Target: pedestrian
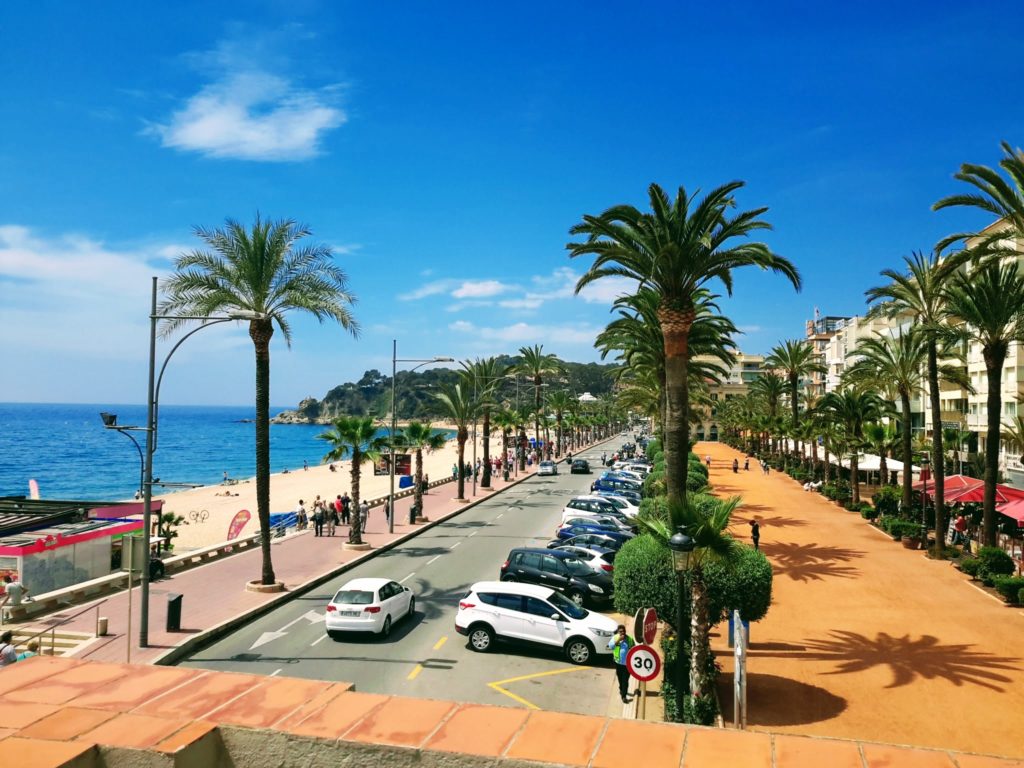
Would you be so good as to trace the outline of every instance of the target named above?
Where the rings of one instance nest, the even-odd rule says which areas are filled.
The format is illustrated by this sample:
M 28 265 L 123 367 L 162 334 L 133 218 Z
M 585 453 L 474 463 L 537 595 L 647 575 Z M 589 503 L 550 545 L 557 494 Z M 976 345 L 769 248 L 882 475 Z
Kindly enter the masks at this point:
M 633 638 L 627 635 L 625 626 L 620 624 L 612 638 L 608 643 L 607 647 L 612 650 L 620 696 L 624 704 L 628 703 L 631 698 L 628 691 L 630 674 L 626 662 L 628 651 L 636 644 Z
M 760 529 L 759 524 L 756 520 L 750 520 L 749 522 L 754 550 L 759 550 Z
M 4 615 L 4 610 L 10 602 L 11 607 L 16 607 L 21 605 L 24 598 L 28 597 L 28 591 L 20 581 L 14 576 L 8 574 L 3 577 L 5 590 L 3 598 L 0 602 L 0 623 L 2 623 Z
M 296 516 L 296 526 L 298 530 L 304 530 L 308 524 L 307 514 L 304 505 L 304 501 L 300 499 L 297 507 L 294 512 Z
M 459 475 L 459 468 L 457 463 L 453 463 L 452 472 L 452 476 L 453 480 L 457 480 Z
M 391 505 L 390 498 L 384 502 L 384 509 L 385 519 L 386 525 L 390 525 L 391 509 Z
M 735 473 L 739 472 L 738 471 L 739 463 L 737 458 L 734 458 L 732 465 L 732 471 Z
M 325 521 L 324 509 L 322 504 L 318 499 L 313 508 L 313 517 L 315 536 L 320 538 L 323 534 Z
M 333 537 L 335 534 L 335 527 L 338 523 L 338 513 L 334 503 L 329 502 L 325 504 L 325 513 L 326 535 Z
M 712 459 L 710 455 L 706 455 L 705 460 L 706 466 L 709 471 L 711 468 Z
M 365 532 L 367 524 L 369 511 L 369 505 L 365 499 L 361 501 L 359 508 L 360 522 L 360 529 Z
M 744 471 L 749 471 L 749 457 L 746 457 L 744 463 L 744 468 L 743 466 Z
M 770 468 L 771 470 L 770 464 L 767 460 L 763 463 L 764 471 L 764 472 L 767 477 L 770 473 Z
M 429 485 L 429 474 L 424 473 L 423 477 L 423 481 L 421 491 L 421 493 L 428 493 Z
M 17 652 L 13 642 L 13 632 L 7 629 L 0 637 L 0 667 L 9 666 L 17 661 Z
M 227 470 L 223 470 L 223 482 L 226 484 L 228 482 L 229 476 Z
M 308 471 L 309 469 L 308 461 L 306 460 L 304 460 L 303 465 L 304 471 Z
M 342 504 L 342 525 L 350 525 L 351 509 L 351 499 L 346 491 L 341 498 Z
M 27 650 L 17 655 L 17 661 L 22 661 L 33 656 L 37 655 L 39 646 L 38 641 L 32 640 L 27 645 Z

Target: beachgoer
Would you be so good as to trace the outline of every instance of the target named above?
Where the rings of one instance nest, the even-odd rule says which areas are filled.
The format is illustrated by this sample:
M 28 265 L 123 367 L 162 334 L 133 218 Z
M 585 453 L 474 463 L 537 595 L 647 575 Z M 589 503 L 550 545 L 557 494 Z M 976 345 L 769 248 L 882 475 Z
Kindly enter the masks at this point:
M 334 472 L 336 471 L 335 465 L 332 463 L 330 464 L 329 465 L 329 471 Z
M 10 602 L 11 607 L 16 607 L 21 605 L 24 598 L 28 597 L 28 590 L 17 578 L 8 574 L 3 577 L 5 591 L 3 599 L 0 602 L 0 622 L 2 622 L 4 614 L 4 610 Z
M 227 470 L 223 470 L 223 482 L 227 484 L 229 477 Z
M 13 632 L 7 629 L 0 637 L 0 667 L 8 666 L 16 662 L 18 654 L 13 643 Z
M 317 538 L 323 535 L 325 519 L 324 509 L 322 504 L 318 499 L 315 503 L 313 509 L 314 534 Z
M 750 520 L 749 523 L 751 531 L 751 535 L 753 546 L 755 550 L 759 550 L 760 527 L 758 522 L 755 520 Z
M 27 645 L 27 650 L 17 655 L 17 661 L 22 661 L 33 656 L 37 655 L 39 646 L 38 641 L 32 640 Z
M 304 501 L 300 499 L 297 507 L 294 511 L 296 516 L 296 521 L 297 529 L 303 530 L 307 527 L 308 521 L 306 510 L 304 506 Z
M 636 644 L 633 638 L 626 634 L 625 626 L 620 624 L 617 628 L 615 633 L 608 643 L 607 648 L 612 650 L 620 696 L 624 703 L 628 703 L 631 698 L 628 691 L 630 675 L 626 662 L 628 651 Z

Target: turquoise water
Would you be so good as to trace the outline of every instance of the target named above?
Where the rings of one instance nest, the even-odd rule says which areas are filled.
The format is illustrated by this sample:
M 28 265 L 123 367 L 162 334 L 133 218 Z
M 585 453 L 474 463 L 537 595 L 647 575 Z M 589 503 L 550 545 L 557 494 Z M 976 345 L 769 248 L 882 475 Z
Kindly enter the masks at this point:
M 98 412 L 116 413 L 120 425 L 144 425 L 147 411 L 142 405 L 0 404 L 0 496 L 29 494 L 29 479 L 38 481 L 42 498 L 93 500 L 131 498 L 140 484 L 140 455 L 126 436 L 104 428 Z M 154 477 L 169 482 L 212 484 L 221 482 L 225 470 L 234 478 L 247 478 L 255 475 L 255 424 L 243 420 L 255 418 L 254 406 L 161 406 L 159 416 L 158 446 L 154 458 Z M 321 425 L 271 425 L 271 471 L 276 472 L 319 463 L 328 445 L 315 437 L 326 429 Z M 145 432 L 132 433 L 145 450 Z M 271 408 L 273 414 L 285 409 Z

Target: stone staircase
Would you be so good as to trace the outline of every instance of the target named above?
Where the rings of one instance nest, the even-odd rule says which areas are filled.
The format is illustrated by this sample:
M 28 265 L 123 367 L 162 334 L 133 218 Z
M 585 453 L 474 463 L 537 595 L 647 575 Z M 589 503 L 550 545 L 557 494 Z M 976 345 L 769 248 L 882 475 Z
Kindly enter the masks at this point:
M 53 631 L 51 640 L 51 632 L 44 627 L 22 627 L 13 630 L 13 641 L 19 654 L 28 650 L 28 642 L 33 639 L 39 644 L 38 652 L 42 655 L 69 656 L 79 648 L 95 639 L 94 634 L 69 631 L 58 629 Z

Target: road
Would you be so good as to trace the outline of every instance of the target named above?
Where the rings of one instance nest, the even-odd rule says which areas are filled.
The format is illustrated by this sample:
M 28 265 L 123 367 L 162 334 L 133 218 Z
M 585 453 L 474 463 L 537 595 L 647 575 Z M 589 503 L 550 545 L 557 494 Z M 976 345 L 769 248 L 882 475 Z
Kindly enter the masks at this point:
M 563 460 L 558 477 L 532 477 L 344 573 L 337 578 L 259 618 L 182 661 L 179 665 L 248 673 L 353 682 L 359 691 L 605 715 L 613 686 L 611 663 L 579 668 L 566 662 L 560 651 L 502 645 L 490 654 L 475 654 L 453 628 L 458 603 L 473 582 L 496 579 L 510 549 L 517 546 L 542 546 L 553 537 L 564 504 L 572 495 L 586 491 L 595 475 L 570 475 Z M 404 583 L 416 594 L 416 614 L 396 624 L 387 640 L 349 635 L 339 642 L 326 637 L 323 621 L 324 607 L 341 585 L 356 577 L 385 577 Z M 597 468 L 602 449 L 610 451 L 622 441 L 617 438 L 580 454 Z

